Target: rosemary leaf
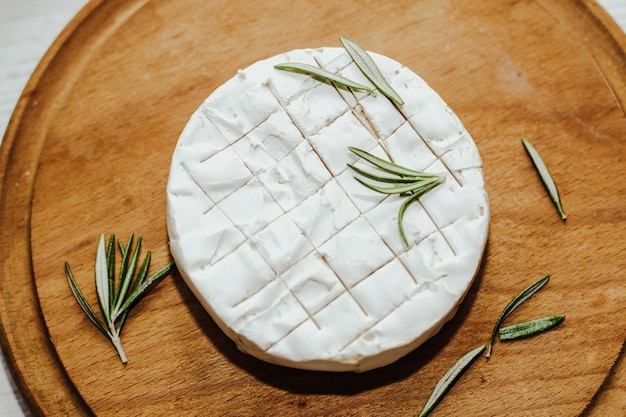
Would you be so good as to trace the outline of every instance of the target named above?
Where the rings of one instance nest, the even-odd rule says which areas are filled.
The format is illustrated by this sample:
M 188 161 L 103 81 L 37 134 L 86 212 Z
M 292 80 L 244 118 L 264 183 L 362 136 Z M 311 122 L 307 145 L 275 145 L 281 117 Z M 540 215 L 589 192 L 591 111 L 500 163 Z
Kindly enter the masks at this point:
M 400 177 L 392 177 L 382 176 L 370 173 L 352 164 L 348 164 L 346 165 L 356 172 L 365 177 L 379 182 L 388 183 L 394 183 L 403 184 L 410 183 L 414 182 L 416 177 L 410 177 L 406 176 Z
M 101 234 L 97 245 L 95 266 L 94 270 L 95 276 L 95 287 L 96 285 L 98 299 L 101 309 L 106 321 L 108 322 L 110 317 L 110 311 L 109 280 L 109 276 L 107 268 L 107 259 L 105 247 L 105 239 L 104 234 Z
M 566 220 L 567 216 L 563 208 L 558 190 L 555 182 L 551 174 L 537 150 L 533 146 L 526 138 L 522 138 L 522 142 L 543 183 L 545 188 L 562 219 L 562 220 Z
M 110 337 L 110 333 L 108 331 L 106 326 L 91 307 L 78 286 L 72 273 L 69 265 L 66 261 L 65 266 L 65 271 L 67 280 L 73 295 L 81 308 L 92 322 L 105 336 Z
M 523 290 L 509 302 L 502 312 L 497 320 L 492 332 L 490 340 L 487 346 L 486 358 L 490 357 L 494 341 L 503 322 L 515 309 L 533 295 L 547 283 L 551 275 L 546 274 Z
M 172 269 L 174 264 L 170 263 L 155 273 L 149 278 L 136 287 L 127 298 L 124 303 L 119 310 L 125 311 L 129 310 L 132 305 L 145 293 L 151 289 L 154 285 L 158 284 L 161 280 L 167 276 Z
M 358 178 L 354 178 L 363 185 L 377 192 L 384 194 L 401 194 L 413 192 L 417 192 L 421 195 L 424 192 L 419 192 L 421 189 L 426 188 L 430 189 L 430 186 L 439 184 L 440 179 L 437 175 L 433 178 L 431 177 L 414 179 L 412 183 L 395 185 L 391 187 L 381 187 L 370 184 Z
M 401 206 L 399 211 L 397 220 L 400 233 L 403 241 L 408 248 L 409 243 L 404 230 L 403 223 L 404 216 L 407 209 L 410 205 L 414 202 L 422 195 L 439 184 L 439 182 L 432 182 L 420 190 L 420 191 L 413 194 L 404 201 Z
M 338 85 L 352 90 L 374 92 L 374 89 L 368 86 L 358 83 L 340 75 L 309 64 L 301 63 L 283 63 L 274 65 L 275 70 L 276 69 L 295 72 L 309 75 L 322 81 Z
M 121 330 L 130 310 L 135 303 L 139 301 L 144 294 L 148 292 L 163 279 L 167 276 L 174 266 L 174 263 L 170 263 L 156 272 L 148 279 L 136 280 L 131 293 L 129 294 L 124 303 L 120 308 L 120 314 L 118 320 L 118 326 Z M 150 257 L 150 253 L 149 251 L 145 259 L 149 262 Z
M 383 171 L 392 174 L 400 176 L 418 177 L 428 175 L 418 171 L 413 170 L 385 160 L 374 155 L 368 152 L 358 148 L 352 147 L 347 147 L 351 152 Z
M 116 250 L 115 243 L 115 239 L 114 235 L 111 235 L 107 247 L 106 255 L 107 263 L 108 280 L 109 296 L 109 307 L 115 304 L 115 269 L 116 255 L 115 257 Z
M 505 341 L 509 341 L 533 336 L 535 335 L 551 329 L 557 326 L 564 321 L 565 317 L 564 315 L 553 315 L 551 316 L 547 316 L 542 318 L 520 323 L 505 327 L 500 328 L 499 331 L 500 340 Z
M 377 88 L 383 94 L 398 105 L 403 105 L 404 103 L 402 99 L 385 78 L 378 67 L 368 53 L 356 43 L 353 41 L 344 37 L 340 37 L 341 42 L 348 53 L 353 59 L 356 64 L 363 73 Z
M 118 315 L 121 306 L 124 300 L 132 282 L 133 276 L 135 272 L 138 260 L 142 242 L 142 238 L 138 236 L 137 242 L 125 274 L 120 280 L 119 290 L 116 297 L 116 303 L 113 309 L 115 313 L 114 315 Z M 127 249 L 131 249 L 128 246 Z
M 124 308 L 125 300 L 129 297 L 125 297 L 129 290 L 132 292 L 136 290 L 141 284 L 146 277 L 152 253 L 148 252 L 137 274 L 137 276 L 132 284 L 132 289 L 130 286 L 132 279 L 132 275 L 125 277 L 127 289 L 123 294 L 125 298 L 120 297 L 117 301 L 116 305 L 111 314 L 113 320 L 115 320 L 122 317 L 122 315 L 126 309 Z M 140 238 L 137 243 L 137 248 L 139 248 L 141 244 Z M 138 252 L 136 248 L 135 252 L 138 258 Z
M 151 252 L 147 252 L 146 256 L 142 265 L 138 273 L 135 281 L 131 290 L 131 292 L 133 291 L 146 279 L 148 267 L 151 259 Z
M 132 232 L 125 247 L 123 243 L 118 240 L 118 245 L 122 258 L 120 265 L 119 273 L 119 277 L 123 277 L 126 275 L 126 271 L 128 263 L 128 249 L 131 248 L 134 237 L 134 235 Z M 118 283 L 118 289 L 116 293 L 116 300 L 120 291 L 122 283 L 121 280 Z
M 467 353 L 452 366 L 440 380 L 436 385 L 431 395 L 427 401 L 419 415 L 419 417 L 425 417 L 431 413 L 434 408 L 435 408 L 454 384 L 460 377 L 482 353 L 485 349 L 485 344 L 478 347 Z

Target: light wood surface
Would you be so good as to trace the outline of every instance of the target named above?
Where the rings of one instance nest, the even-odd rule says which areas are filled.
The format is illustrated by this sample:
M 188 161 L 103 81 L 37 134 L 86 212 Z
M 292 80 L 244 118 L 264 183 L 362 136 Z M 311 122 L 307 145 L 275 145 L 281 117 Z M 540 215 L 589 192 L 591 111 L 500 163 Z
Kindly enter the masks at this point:
M 485 341 L 500 310 L 514 294 L 545 271 L 553 274 L 552 282 L 514 315 L 512 322 L 560 312 L 568 317 L 558 329 L 534 339 L 496 346 L 491 361 L 479 360 L 432 415 L 617 415 L 624 410 L 624 379 L 612 377 L 626 336 L 625 239 L 625 182 L 618 179 L 625 168 L 626 42 L 623 35 L 594 2 L 567 1 L 503 2 L 399 2 L 323 4 L 307 1 L 286 9 L 283 2 L 234 3 L 162 1 L 93 2 L 66 30 L 35 73 L 7 131 L 0 162 L 3 174 L 0 211 L 3 346 L 33 410 L 49 415 L 92 413 L 100 415 L 410 415 L 418 412 L 436 381 L 461 354 Z M 168 279 L 133 312 L 124 336 L 130 364 L 121 366 L 109 344 L 91 327 L 72 299 L 62 272 L 63 261 L 69 261 L 84 288 L 90 288 L 94 246 L 99 232 L 141 232 L 157 266 L 168 261 L 163 192 L 171 152 L 184 123 L 203 98 L 240 68 L 264 57 L 302 46 L 338 45 L 338 35 L 351 36 L 368 48 L 407 64 L 426 79 L 455 110 L 475 138 L 484 161 L 493 214 L 489 246 L 480 275 L 455 319 L 428 343 L 394 365 L 361 375 L 308 373 L 266 365 L 238 352 L 206 315 L 177 275 Z M 529 138 L 545 157 L 558 181 L 570 219 L 564 225 L 555 213 L 520 145 L 521 135 Z

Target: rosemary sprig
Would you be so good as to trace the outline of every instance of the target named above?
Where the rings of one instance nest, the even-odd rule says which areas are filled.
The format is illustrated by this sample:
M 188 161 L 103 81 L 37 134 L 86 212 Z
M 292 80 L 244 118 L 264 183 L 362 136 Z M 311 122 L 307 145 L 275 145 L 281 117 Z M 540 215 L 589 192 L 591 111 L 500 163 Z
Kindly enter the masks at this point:
M 453 385 L 460 377 L 482 353 L 486 348 L 485 344 L 478 347 L 467 353 L 456 362 L 437 383 L 431 395 L 424 406 L 418 417 L 426 417 L 436 406 L 443 398 Z
M 125 247 L 122 242 L 117 241 L 122 257 L 119 272 L 119 278 L 115 289 L 115 253 L 116 239 L 112 234 L 105 249 L 105 237 L 103 233 L 99 239 L 96 252 L 95 267 L 95 285 L 102 318 L 98 316 L 81 291 L 71 271 L 69 264 L 65 261 L 65 272 L 71 291 L 81 308 L 93 324 L 108 338 L 115 348 L 123 363 L 127 363 L 127 358 L 121 343 L 121 332 L 129 311 L 150 289 L 164 278 L 174 268 L 172 262 L 147 278 L 147 273 L 152 253 L 147 253 L 139 270 L 135 275 L 142 241 L 139 236 L 133 251 L 133 233 L 130 237 Z
M 377 88 L 383 94 L 398 105 L 403 105 L 404 101 L 388 82 L 383 75 L 369 54 L 355 42 L 345 37 L 340 37 L 340 40 L 348 53 L 362 72 Z
M 339 38 L 346 50 L 362 73 L 373 83 L 377 90 L 398 105 L 403 105 L 404 101 L 388 82 L 369 54 L 355 42 L 344 37 Z M 331 83 L 346 88 L 363 91 L 374 92 L 373 88 L 364 85 L 351 80 L 338 74 L 331 72 L 319 67 L 303 63 L 284 63 L 273 65 L 276 69 L 296 72 L 305 74 L 324 82 Z
M 503 322 L 513 311 L 534 294 L 548 282 L 550 275 L 546 274 L 523 290 L 509 302 L 500 315 L 495 324 L 488 345 L 487 343 L 486 357 L 489 358 L 492 350 L 493 344 Z
M 424 417 L 428 415 L 442 399 L 456 381 L 487 348 L 486 358 L 488 358 L 497 333 L 499 332 L 501 340 L 506 341 L 514 340 L 535 335 L 553 328 L 561 323 L 565 319 L 565 315 L 555 315 L 542 318 L 505 327 L 499 327 L 505 318 L 520 305 L 545 285 L 549 279 L 549 275 L 545 275 L 522 291 L 506 306 L 495 325 L 490 341 L 487 346 L 483 345 L 467 353 L 451 368 L 446 373 L 437 384 L 431 395 L 420 413 L 418 417 Z
M 505 341 L 509 341 L 533 336 L 535 335 L 551 329 L 557 326 L 564 321 L 565 317 L 564 315 L 553 315 L 537 319 L 500 328 L 499 331 L 500 340 Z
M 403 219 L 406 211 L 410 204 L 416 201 L 420 196 L 442 183 L 445 179 L 443 175 L 425 173 L 413 170 L 385 160 L 363 150 L 353 147 L 348 147 L 349 150 L 381 171 L 387 174 L 395 175 L 395 177 L 391 177 L 384 175 L 380 175 L 363 170 L 352 164 L 347 164 L 350 168 L 359 174 L 369 179 L 382 183 L 391 184 L 391 186 L 384 187 L 367 182 L 357 177 L 354 178 L 364 186 L 374 191 L 384 194 L 397 194 L 406 198 L 400 207 L 397 221 L 400 234 L 406 246 L 409 246 L 408 240 L 405 233 L 403 225 Z
M 346 88 L 358 91 L 374 92 L 374 89 L 368 86 L 358 83 L 340 75 L 316 66 L 303 63 L 283 63 L 274 65 L 274 68 L 279 70 L 290 71 L 309 75 L 321 81 L 331 83 Z
M 526 138 L 522 138 L 522 143 L 525 149 L 537 171 L 543 183 L 545 188 L 562 219 L 562 220 L 566 220 L 567 216 L 563 208 L 558 190 L 555 182 L 551 174 L 539 153 L 534 147 Z

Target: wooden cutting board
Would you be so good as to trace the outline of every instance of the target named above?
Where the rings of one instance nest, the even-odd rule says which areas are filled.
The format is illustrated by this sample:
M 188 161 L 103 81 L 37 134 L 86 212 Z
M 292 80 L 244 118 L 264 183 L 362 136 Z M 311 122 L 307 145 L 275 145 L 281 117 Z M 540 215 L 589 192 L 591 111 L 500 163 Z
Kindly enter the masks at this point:
M 546 272 L 552 275 L 551 283 L 511 316 L 509 324 L 552 314 L 566 314 L 566 321 L 553 331 L 522 341 L 496 344 L 491 360 L 479 359 L 442 402 L 432 416 L 614 416 L 626 414 L 625 366 L 621 363 L 626 332 L 626 122 L 626 37 L 593 0 L 525 0 L 320 1 L 133 0 L 125 1 L 92 1 L 70 24 L 43 59 L 20 100 L 2 145 L 0 209 L 0 315 L 3 345 L 16 379 L 35 415 L 111 415 L 362 416 L 417 415 L 436 382 L 461 355 L 487 340 L 497 316 L 513 295 Z M 265 364 L 239 352 L 210 319 L 176 273 L 169 277 L 131 312 L 123 337 L 129 364 L 122 365 L 111 346 L 81 313 L 67 286 L 62 264 L 69 262 L 88 299 L 95 300 L 92 273 L 96 240 L 100 233 L 141 234 L 157 268 L 169 261 L 165 213 L 165 189 L 172 150 L 189 116 L 214 89 L 252 62 L 298 47 L 338 46 L 341 34 L 409 66 L 438 91 L 466 125 L 481 151 L 492 210 L 490 237 L 482 268 L 456 317 L 430 341 L 393 365 L 362 374 L 334 374 L 298 371 Z M 521 136 L 531 140 L 544 157 L 558 183 L 569 219 L 561 222 L 520 144 Z

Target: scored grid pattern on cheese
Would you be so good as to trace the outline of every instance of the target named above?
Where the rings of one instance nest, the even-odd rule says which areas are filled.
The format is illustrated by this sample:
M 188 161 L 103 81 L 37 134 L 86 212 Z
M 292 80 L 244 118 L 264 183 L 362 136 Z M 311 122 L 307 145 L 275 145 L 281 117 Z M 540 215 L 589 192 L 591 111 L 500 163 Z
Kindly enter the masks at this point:
M 457 204 L 445 215 L 429 209 L 429 192 L 408 209 L 405 219 L 407 233 L 418 239 L 408 250 L 401 241 L 395 220 L 401 199 L 372 192 L 354 180 L 354 174 L 345 164 L 357 160 L 346 148 L 353 145 L 385 157 L 381 142 L 397 162 L 418 170 L 446 173 L 447 182 L 437 188 L 439 193 L 459 193 L 465 176 L 480 175 L 480 160 L 471 139 L 451 110 L 444 129 L 454 126 L 458 130 L 443 138 L 437 136 L 429 143 L 429 125 L 438 120 L 429 116 L 431 100 L 441 107 L 441 99 L 425 83 L 421 85 L 426 101 L 409 100 L 401 112 L 383 96 L 345 91 L 298 74 L 282 74 L 275 77 L 299 78 L 295 95 L 274 85 L 270 78 L 262 89 L 247 90 L 241 85 L 241 97 L 231 91 L 229 97 L 219 97 L 220 106 L 233 109 L 233 120 L 242 110 L 255 116 L 244 127 L 204 104 L 192 118 L 176 152 L 185 155 L 184 141 L 204 148 L 202 158 L 191 155 L 181 158 L 180 167 L 197 188 L 186 193 L 205 200 L 201 219 L 176 219 L 176 230 L 184 234 L 177 237 L 193 243 L 196 229 L 216 234 L 210 249 L 206 236 L 198 239 L 199 253 L 184 253 L 197 280 L 229 277 L 221 302 L 226 302 L 215 312 L 248 339 L 255 340 L 254 320 L 271 320 L 274 334 L 262 336 L 265 351 L 276 348 L 289 334 L 298 332 L 311 322 L 319 332 L 328 320 L 338 320 L 333 312 L 333 302 L 344 308 L 342 315 L 358 314 L 364 317 L 352 317 L 353 329 L 336 348 L 340 352 L 420 291 L 427 291 L 431 283 L 439 278 L 421 266 L 422 243 L 432 255 L 428 262 L 437 263 L 435 257 L 462 256 L 446 234 L 468 210 L 463 204 Z M 328 61 L 321 63 L 326 69 L 339 70 L 350 78 L 366 82 L 345 53 L 333 53 Z M 459 150 L 472 154 L 471 164 L 456 166 L 457 159 L 445 157 Z M 415 89 L 414 73 L 403 74 L 401 66 L 392 83 L 406 75 Z M 367 301 L 369 285 L 376 287 L 377 302 Z M 308 105 L 323 109 L 323 118 L 316 120 Z M 254 304 L 261 315 L 248 314 L 246 304 Z M 380 294 L 394 280 L 397 291 Z M 352 262 L 344 262 L 335 255 L 359 257 Z M 214 143 L 196 145 L 203 137 L 211 137 Z M 317 64 L 328 55 L 311 53 Z M 429 225 L 425 230 L 411 229 L 412 224 Z M 241 71 L 238 76 L 244 84 L 249 73 Z M 280 320 L 285 310 L 289 319 L 282 327 Z M 385 114 L 384 122 L 376 121 L 379 114 Z M 441 135 L 441 129 L 435 125 L 435 135 Z M 284 184 L 285 174 L 291 182 Z

